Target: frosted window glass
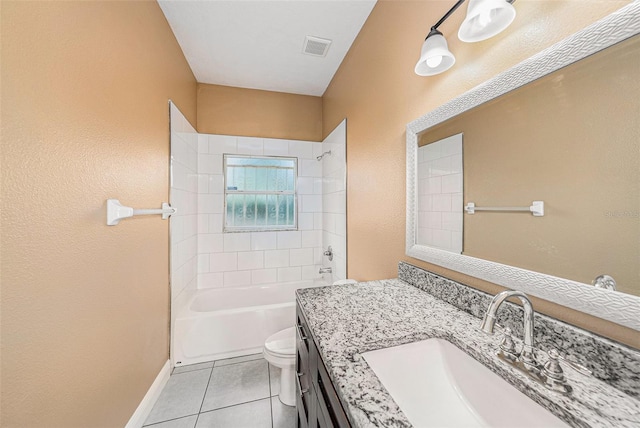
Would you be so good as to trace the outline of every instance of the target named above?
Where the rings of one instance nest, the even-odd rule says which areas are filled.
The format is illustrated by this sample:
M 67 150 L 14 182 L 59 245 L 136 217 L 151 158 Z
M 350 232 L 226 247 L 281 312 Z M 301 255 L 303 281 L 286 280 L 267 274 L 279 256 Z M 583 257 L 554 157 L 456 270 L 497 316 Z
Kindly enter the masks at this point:
M 297 158 L 240 156 L 230 155 L 224 155 L 225 165 L 225 231 L 287 230 L 297 230 L 296 194 Z

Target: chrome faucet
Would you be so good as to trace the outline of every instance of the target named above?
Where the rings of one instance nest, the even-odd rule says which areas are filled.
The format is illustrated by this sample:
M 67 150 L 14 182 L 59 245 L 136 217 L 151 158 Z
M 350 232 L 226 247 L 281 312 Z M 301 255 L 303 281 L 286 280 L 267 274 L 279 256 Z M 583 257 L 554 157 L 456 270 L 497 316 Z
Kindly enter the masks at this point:
M 323 252 L 323 255 L 328 257 L 329 261 L 332 261 L 333 259 L 333 251 L 331 245 L 330 247 L 329 245 L 327 250 Z
M 507 290 L 495 295 L 488 307 L 480 326 L 481 330 L 489 334 L 493 334 L 496 321 L 496 314 L 502 303 L 509 297 L 518 297 L 522 303 L 524 311 L 524 343 L 522 351 L 518 354 L 511 336 L 511 331 L 508 327 L 504 329 L 503 336 L 498 354 L 499 358 L 522 371 L 534 380 L 555 391 L 565 394 L 571 393 L 572 388 L 567 382 L 560 364 L 560 361 L 574 370 L 584 375 L 591 375 L 592 373 L 589 369 L 578 363 L 571 361 L 560 354 L 555 348 L 546 352 L 549 358 L 543 366 L 538 364 L 535 357 L 533 340 L 534 326 L 534 310 L 529 298 L 523 292 Z
M 523 292 L 518 291 L 506 290 L 495 295 L 489 306 L 481 323 L 480 328 L 484 333 L 493 334 L 496 320 L 496 313 L 503 302 L 510 297 L 518 297 L 522 303 L 524 311 L 524 345 L 521 353 L 517 356 L 510 337 L 510 330 L 506 329 L 505 339 L 501 345 L 501 349 L 504 354 L 504 359 L 514 364 L 515 360 L 519 358 L 526 370 L 537 374 L 540 369 L 536 361 L 533 348 L 534 340 L 533 336 L 534 330 L 534 310 L 530 300 Z
M 332 268 L 330 267 L 321 267 L 319 270 L 319 274 L 332 273 Z

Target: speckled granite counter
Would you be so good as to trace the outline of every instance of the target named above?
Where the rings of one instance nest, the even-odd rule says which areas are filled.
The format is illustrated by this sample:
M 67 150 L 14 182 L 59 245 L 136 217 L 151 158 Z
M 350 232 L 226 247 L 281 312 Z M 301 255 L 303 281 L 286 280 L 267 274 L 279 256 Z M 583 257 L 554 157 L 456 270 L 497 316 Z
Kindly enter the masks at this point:
M 525 375 L 498 359 L 495 354 L 500 335 L 489 336 L 478 330 L 479 319 L 425 292 L 398 279 L 297 290 L 297 299 L 306 317 L 313 336 L 350 421 L 354 427 L 410 427 L 411 425 L 361 356 L 363 352 L 436 337 L 446 339 L 486 366 L 570 425 L 580 427 L 640 427 L 640 401 L 593 377 L 586 377 L 566 369 L 565 373 L 574 390 L 571 396 L 565 396 L 551 391 L 532 381 Z

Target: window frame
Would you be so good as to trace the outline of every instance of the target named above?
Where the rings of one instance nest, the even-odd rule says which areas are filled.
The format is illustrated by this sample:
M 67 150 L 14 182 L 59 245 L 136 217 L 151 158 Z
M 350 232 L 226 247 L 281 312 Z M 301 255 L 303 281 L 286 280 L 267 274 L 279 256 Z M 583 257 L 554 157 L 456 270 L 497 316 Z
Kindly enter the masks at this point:
M 223 185 L 224 189 L 223 194 L 223 233 L 267 232 L 270 231 L 298 231 L 298 225 L 298 158 L 291 156 L 248 155 L 242 154 L 225 153 L 223 156 Z M 293 191 L 284 190 L 280 191 L 229 191 L 227 184 L 227 171 L 228 167 L 227 158 L 258 159 L 280 159 L 293 161 Z M 260 195 L 270 196 L 268 195 L 292 195 L 294 207 L 293 212 L 293 225 L 285 225 L 279 226 L 275 225 L 253 226 L 237 226 L 227 227 L 227 196 L 231 194 Z M 278 168 L 276 167 L 262 167 L 265 168 Z

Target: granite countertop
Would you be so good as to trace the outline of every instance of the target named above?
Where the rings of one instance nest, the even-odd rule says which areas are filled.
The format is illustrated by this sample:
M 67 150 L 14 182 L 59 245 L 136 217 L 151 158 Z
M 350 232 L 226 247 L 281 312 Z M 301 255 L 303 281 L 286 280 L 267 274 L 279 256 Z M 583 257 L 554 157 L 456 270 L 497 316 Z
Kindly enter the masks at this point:
M 498 359 L 496 352 L 500 335 L 486 335 L 478 330 L 479 319 L 429 294 L 398 279 L 391 279 L 346 285 L 301 289 L 296 292 L 297 299 L 306 317 L 314 339 L 352 426 L 357 427 L 412 427 L 410 423 L 362 357 L 360 353 L 430 338 L 442 338 L 452 343 L 486 366 L 571 426 L 582 427 L 640 427 L 640 401 L 595 378 L 581 375 L 567 369 L 564 373 L 574 390 L 570 397 L 551 391 L 533 381 L 521 372 Z

